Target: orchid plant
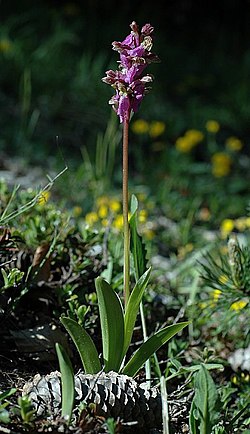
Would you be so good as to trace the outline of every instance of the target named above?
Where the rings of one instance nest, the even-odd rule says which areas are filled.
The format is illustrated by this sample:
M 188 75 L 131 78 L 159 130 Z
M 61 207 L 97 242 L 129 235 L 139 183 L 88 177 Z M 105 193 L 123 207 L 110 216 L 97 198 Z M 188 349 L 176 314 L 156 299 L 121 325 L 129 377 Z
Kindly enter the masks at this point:
M 151 52 L 153 41 L 153 34 L 154 28 L 149 24 L 144 25 L 140 32 L 137 24 L 134 20 L 131 25 L 131 33 L 121 42 L 114 41 L 112 45 L 114 50 L 119 52 L 120 56 L 119 67 L 117 71 L 110 70 L 106 71 L 106 76 L 102 80 L 113 87 L 116 92 L 109 102 L 119 117 L 122 124 L 123 122 L 123 217 L 124 239 L 124 301 L 126 306 L 128 301 L 130 292 L 129 285 L 130 268 L 129 263 L 129 234 L 128 211 L 128 145 L 129 125 L 131 114 L 137 111 L 144 97 L 149 90 L 149 85 L 153 80 L 153 76 L 148 74 L 143 75 L 145 69 L 150 62 L 160 62 L 159 57 Z
M 128 137 L 130 120 L 132 113 L 137 111 L 153 79 L 152 75 L 143 75 L 145 69 L 149 63 L 159 61 L 158 57 L 151 52 L 153 41 L 153 34 L 154 28 L 149 24 L 144 25 L 140 31 L 138 25 L 133 21 L 131 25 L 131 33 L 121 42 L 113 41 L 113 49 L 119 53 L 120 57 L 118 71 L 108 70 L 103 81 L 115 88 L 115 94 L 109 102 L 119 117 L 123 127 L 123 217 L 124 239 L 124 290 L 123 295 L 124 305 L 120 297 L 103 277 L 98 277 L 95 282 L 98 300 L 102 337 L 103 357 L 101 362 L 96 346 L 87 331 L 73 319 L 68 317 L 62 317 L 61 321 L 73 340 L 80 355 L 85 372 L 94 374 L 104 369 L 105 372 L 114 371 L 132 376 L 136 374 L 143 365 L 159 348 L 188 324 L 187 322 L 170 325 L 159 330 L 152 336 L 144 340 L 144 342 L 128 361 L 127 358 L 127 351 L 130 345 L 138 313 L 140 309 L 141 302 L 150 277 L 150 267 L 147 270 L 144 245 L 138 233 L 136 220 L 138 207 L 137 198 L 132 194 L 131 205 L 131 216 L 128 220 L 129 205 L 128 196 Z M 136 281 L 132 291 L 130 287 L 130 253 L 132 253 Z M 132 242 L 130 247 L 130 237 Z

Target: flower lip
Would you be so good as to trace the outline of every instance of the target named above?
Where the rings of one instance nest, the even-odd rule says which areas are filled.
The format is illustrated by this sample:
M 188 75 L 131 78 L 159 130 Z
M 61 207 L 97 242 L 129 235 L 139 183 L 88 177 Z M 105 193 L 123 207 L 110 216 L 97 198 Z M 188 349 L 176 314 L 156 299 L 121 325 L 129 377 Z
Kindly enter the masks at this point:
M 150 24 L 148 23 L 146 24 L 142 27 L 141 32 L 143 35 L 147 36 L 151 35 L 154 31 L 154 27 Z

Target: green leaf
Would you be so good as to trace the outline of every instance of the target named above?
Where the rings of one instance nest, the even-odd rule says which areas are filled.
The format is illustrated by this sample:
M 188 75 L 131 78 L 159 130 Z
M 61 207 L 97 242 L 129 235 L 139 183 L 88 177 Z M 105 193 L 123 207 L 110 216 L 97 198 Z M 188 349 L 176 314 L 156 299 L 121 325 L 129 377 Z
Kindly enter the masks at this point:
M 189 422 L 189 426 L 191 433 L 192 434 L 198 434 L 198 422 L 196 418 L 196 408 L 194 404 L 194 401 L 192 401 L 191 408 L 190 407 Z
M 243 406 L 243 408 L 241 408 L 241 410 L 237 412 L 235 416 L 232 418 L 230 422 L 230 423 L 232 427 L 234 423 L 243 415 L 245 411 L 249 409 L 249 402 L 247 402 L 246 405 Z M 248 433 L 244 431 L 244 433 L 242 434 L 250 434 L 250 432 Z
M 138 202 L 137 197 L 133 194 L 132 193 L 131 200 L 131 217 L 136 214 L 136 213 L 138 210 Z
M 200 363 L 199 365 L 187 366 L 180 366 L 180 368 L 167 377 L 167 380 L 169 380 L 175 377 L 184 374 L 182 373 L 197 372 L 201 367 Z M 209 371 L 210 370 L 214 370 L 214 369 L 222 371 L 224 370 L 224 366 L 222 364 L 214 363 L 207 363 L 209 364 L 204 363 L 205 368 Z
M 2 400 L 7 398 L 15 393 L 16 393 L 17 389 L 15 388 L 11 388 L 1 393 L 0 394 L 0 401 L 2 401 Z
M 22 419 L 24 423 L 29 424 L 31 423 L 34 418 L 35 410 L 32 404 L 31 400 L 29 396 L 19 396 L 18 399 L 18 404 L 20 407 L 20 414 Z
M 8 275 L 4 269 L 1 269 L 1 271 L 4 281 L 4 288 L 1 289 L 4 289 L 8 287 L 8 283 L 9 279 L 8 280 Z
M 92 339 L 82 326 L 81 326 L 74 320 L 68 317 L 61 317 L 60 320 L 70 335 L 75 344 L 81 358 L 81 359 L 85 373 L 94 374 L 101 370 L 101 366 L 97 351 Z
M 9 412 L 5 409 L 1 410 L 0 411 L 0 422 L 6 424 L 8 424 L 10 421 Z
M 140 303 L 146 287 L 148 283 L 151 269 L 148 269 L 140 278 L 136 283 L 130 295 L 125 311 L 124 321 L 125 325 L 125 331 L 124 344 L 123 355 L 125 355 L 130 344 L 135 325 L 136 319 L 139 309 Z
M 138 234 L 137 229 L 137 217 L 138 205 L 138 201 L 135 195 L 132 195 L 131 202 L 131 212 L 132 214 L 129 221 L 131 236 L 131 250 L 133 257 L 135 270 L 136 280 L 137 280 L 145 273 L 146 269 L 146 251 L 145 246 L 142 240 L 142 237 Z
M 134 376 L 146 361 L 164 344 L 176 334 L 189 324 L 189 321 L 180 323 L 168 326 L 160 330 L 152 336 L 145 342 L 142 345 L 135 353 L 123 369 L 122 372 L 123 373 L 130 376 Z
M 74 403 L 75 390 L 74 385 L 74 375 L 72 365 L 68 355 L 62 346 L 58 342 L 55 345 L 60 368 L 61 376 L 62 401 L 62 416 L 70 422 L 71 417 Z
M 194 384 L 195 394 L 193 401 L 193 408 L 196 408 L 199 422 L 199 430 L 200 434 L 211 434 L 212 429 L 214 425 L 218 420 L 219 413 L 217 412 L 218 396 L 217 390 L 213 380 L 211 376 L 203 364 L 202 364 L 200 369 L 195 376 L 194 380 Z
M 124 316 L 122 306 L 120 299 L 116 293 L 112 288 L 107 281 L 106 281 L 101 277 L 96 278 L 96 288 L 98 299 L 102 336 L 104 367 L 105 372 L 112 370 L 119 371 L 123 356 L 124 338 Z

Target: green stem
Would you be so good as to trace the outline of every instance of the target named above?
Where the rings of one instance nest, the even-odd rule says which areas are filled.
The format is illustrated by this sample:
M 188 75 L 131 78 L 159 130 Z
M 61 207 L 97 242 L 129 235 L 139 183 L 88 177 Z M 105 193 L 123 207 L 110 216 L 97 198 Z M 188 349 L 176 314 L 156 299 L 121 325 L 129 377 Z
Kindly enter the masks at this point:
M 123 271 L 124 275 L 124 302 L 126 307 L 128 300 L 130 292 L 129 286 L 130 274 L 130 266 L 129 262 L 130 250 L 130 238 L 128 218 L 128 142 L 129 120 L 129 116 L 128 119 L 124 121 L 123 132 L 123 220 L 124 242 L 124 267 Z
M 146 322 L 144 313 L 143 304 L 141 301 L 140 306 L 140 312 L 143 335 L 143 339 L 145 343 L 148 338 L 147 333 L 147 331 Z M 150 388 L 151 386 L 151 368 L 150 357 L 145 363 L 145 367 L 147 383 L 147 387 Z

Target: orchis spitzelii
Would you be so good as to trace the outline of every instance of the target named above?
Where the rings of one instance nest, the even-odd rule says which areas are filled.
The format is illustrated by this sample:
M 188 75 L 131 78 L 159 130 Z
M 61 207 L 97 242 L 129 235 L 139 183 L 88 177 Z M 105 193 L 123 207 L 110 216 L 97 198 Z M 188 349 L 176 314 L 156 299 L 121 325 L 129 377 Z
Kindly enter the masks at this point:
M 137 110 L 152 80 L 151 75 L 141 76 L 148 63 L 159 59 L 151 53 L 153 27 L 147 23 L 139 33 L 138 27 L 134 21 L 131 25 L 132 31 L 123 42 L 114 42 L 112 47 L 120 53 L 119 71 L 108 71 L 104 81 L 115 88 L 116 93 L 111 102 L 123 125 L 123 202 L 124 254 L 124 307 L 118 293 L 103 276 L 96 277 L 95 283 L 98 302 L 102 341 L 102 357 L 100 357 L 99 350 L 88 331 L 72 318 L 63 315 L 60 319 L 73 340 L 80 356 L 84 372 L 75 375 L 68 354 L 58 342 L 56 347 L 61 373 L 53 372 L 43 377 L 36 375 L 23 391 L 35 407 L 38 415 L 52 414 L 53 418 L 59 415 L 58 410 L 61 405 L 61 416 L 70 424 L 74 405 L 83 401 L 88 405 L 93 401 L 96 405 L 96 416 L 122 418 L 126 424 L 136 419 L 138 423 L 137 432 L 141 429 L 144 412 L 150 424 L 142 430 L 147 433 L 149 428 L 162 428 L 161 405 L 160 394 L 156 388 L 140 387 L 133 378 L 146 362 L 146 380 L 150 379 L 151 371 L 149 361 L 156 351 L 170 339 L 188 325 L 188 322 L 177 323 L 161 328 L 149 337 L 147 335 L 142 301 L 150 276 L 151 267 L 147 268 L 145 250 L 137 230 L 136 219 L 138 207 L 136 198 L 132 196 L 131 205 L 132 216 L 130 221 L 132 245 L 131 251 L 134 260 L 135 282 L 130 294 L 129 286 L 130 270 L 129 265 L 130 245 L 129 241 L 130 237 L 128 218 L 128 130 L 131 112 Z M 141 315 L 144 342 L 130 357 L 133 334 L 139 310 Z M 78 418 L 79 423 L 84 422 L 85 414 L 81 413 Z M 142 413 L 138 410 L 142 402 Z M 159 417 L 153 417 L 159 413 Z
M 130 34 L 121 42 L 116 41 L 112 43 L 113 49 L 119 52 L 120 56 L 119 67 L 117 71 L 110 70 L 106 71 L 106 76 L 101 80 L 110 85 L 116 90 L 116 94 L 110 99 L 109 104 L 111 104 L 119 117 L 121 123 L 129 119 L 131 111 L 136 112 L 143 98 L 150 88 L 149 85 L 153 80 L 153 76 L 149 74 L 142 76 L 145 69 L 149 63 L 160 61 L 157 55 L 151 52 L 153 42 L 152 38 L 154 29 L 150 24 L 145 24 L 139 33 L 139 26 L 133 21 L 130 26 L 132 30 Z
M 129 257 L 130 247 L 129 238 L 130 240 L 128 217 L 128 135 L 130 116 L 132 111 L 136 113 L 143 98 L 150 88 L 149 86 L 153 79 L 152 75 L 147 74 L 143 76 L 143 73 L 148 64 L 155 62 L 159 62 L 159 58 L 151 52 L 153 41 L 152 37 L 154 29 L 150 24 L 145 24 L 140 31 L 138 26 L 134 20 L 130 25 L 132 32 L 121 42 L 114 41 L 112 44 L 114 50 L 119 52 L 120 58 L 118 70 L 115 71 L 111 70 L 106 71 L 106 76 L 101 80 L 112 86 L 116 92 L 109 102 L 119 117 L 122 124 L 123 122 L 123 221 L 124 243 L 124 296 L 125 306 L 128 300 L 130 291 L 129 286 L 130 272 Z

